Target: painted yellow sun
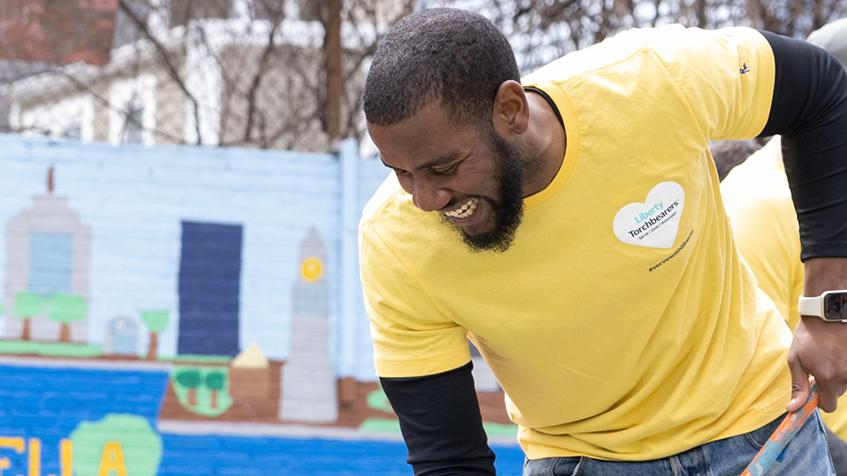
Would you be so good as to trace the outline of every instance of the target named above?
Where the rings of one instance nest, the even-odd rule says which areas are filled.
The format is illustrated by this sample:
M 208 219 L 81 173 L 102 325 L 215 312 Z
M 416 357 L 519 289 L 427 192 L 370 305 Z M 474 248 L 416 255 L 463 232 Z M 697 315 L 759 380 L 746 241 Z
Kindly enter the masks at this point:
M 307 282 L 312 283 L 320 279 L 323 275 L 323 264 L 321 260 L 315 257 L 308 257 L 303 260 L 301 264 L 301 277 Z

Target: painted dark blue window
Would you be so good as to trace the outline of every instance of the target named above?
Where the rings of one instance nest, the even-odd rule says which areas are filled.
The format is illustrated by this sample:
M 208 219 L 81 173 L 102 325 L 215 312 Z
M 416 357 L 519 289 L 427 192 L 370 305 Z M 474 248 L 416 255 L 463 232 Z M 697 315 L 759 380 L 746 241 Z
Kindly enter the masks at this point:
M 235 356 L 239 351 L 239 307 L 242 240 L 242 226 L 191 222 L 183 221 L 182 226 L 182 243 L 178 285 L 180 317 L 179 322 L 178 354 L 213 355 Z

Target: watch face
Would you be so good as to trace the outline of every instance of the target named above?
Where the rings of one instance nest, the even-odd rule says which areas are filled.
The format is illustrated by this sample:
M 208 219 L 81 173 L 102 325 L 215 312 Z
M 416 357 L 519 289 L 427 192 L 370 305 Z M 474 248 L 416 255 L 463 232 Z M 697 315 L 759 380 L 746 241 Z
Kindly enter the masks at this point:
M 824 299 L 824 317 L 828 320 L 843 320 L 847 319 L 847 292 L 836 292 L 825 294 Z

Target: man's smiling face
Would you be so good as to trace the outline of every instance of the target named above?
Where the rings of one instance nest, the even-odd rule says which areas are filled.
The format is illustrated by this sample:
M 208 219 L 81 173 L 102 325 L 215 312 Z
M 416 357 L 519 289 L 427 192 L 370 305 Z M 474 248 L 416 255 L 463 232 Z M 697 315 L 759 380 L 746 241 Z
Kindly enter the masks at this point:
M 519 150 L 500 137 L 487 119 L 475 124 L 460 125 L 450 120 L 450 113 L 437 101 L 431 101 L 414 115 L 396 124 L 381 126 L 368 123 L 368 130 L 380 153 L 383 163 L 394 171 L 402 188 L 412 196 L 414 204 L 423 211 L 440 213 L 444 221 L 459 230 L 466 244 L 476 251 L 490 250 L 505 251 L 512 242 L 523 213 L 522 191 L 524 171 Z

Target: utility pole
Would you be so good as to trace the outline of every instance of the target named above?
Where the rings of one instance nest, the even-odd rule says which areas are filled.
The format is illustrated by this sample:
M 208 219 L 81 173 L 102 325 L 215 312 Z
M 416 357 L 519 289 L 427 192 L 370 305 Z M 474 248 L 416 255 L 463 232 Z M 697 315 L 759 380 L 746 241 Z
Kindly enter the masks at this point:
M 325 0 L 324 21 L 325 34 L 324 41 L 324 51 L 326 82 L 326 88 L 325 121 L 324 125 L 325 131 L 329 137 L 331 147 L 335 148 L 341 137 L 341 107 L 342 85 L 342 63 L 341 18 L 342 0 Z

